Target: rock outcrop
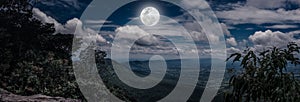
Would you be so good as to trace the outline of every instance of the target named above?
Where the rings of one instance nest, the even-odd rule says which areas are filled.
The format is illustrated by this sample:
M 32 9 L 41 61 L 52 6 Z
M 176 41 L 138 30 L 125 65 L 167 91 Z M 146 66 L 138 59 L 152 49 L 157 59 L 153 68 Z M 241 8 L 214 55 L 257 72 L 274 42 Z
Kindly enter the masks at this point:
M 0 101 L 3 102 L 29 102 L 27 101 L 34 102 L 82 102 L 79 100 L 66 98 L 58 97 L 52 97 L 44 95 L 38 94 L 39 95 L 26 96 L 16 95 L 5 90 L 1 89 L 0 90 Z

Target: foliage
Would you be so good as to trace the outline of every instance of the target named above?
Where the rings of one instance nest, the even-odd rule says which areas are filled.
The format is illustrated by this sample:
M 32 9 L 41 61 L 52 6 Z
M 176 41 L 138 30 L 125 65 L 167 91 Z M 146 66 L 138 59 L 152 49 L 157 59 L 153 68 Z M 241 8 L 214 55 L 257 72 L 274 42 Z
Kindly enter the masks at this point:
M 79 89 L 74 76 L 70 57 L 71 53 L 72 42 L 73 36 L 69 34 L 60 34 L 52 35 L 55 31 L 53 24 L 43 23 L 32 16 L 32 6 L 25 0 L 1 0 L 0 3 L 0 73 L 0 88 L 3 88 L 11 92 L 24 95 L 43 94 L 53 96 L 58 96 L 70 98 L 84 99 L 84 98 Z
M 286 49 L 276 48 L 278 47 L 273 47 L 272 49 L 266 50 L 258 54 L 250 49 L 246 50 L 244 55 L 240 53 L 236 53 L 231 55 L 227 60 L 227 61 L 231 58 L 233 58 L 233 62 L 240 62 L 242 69 L 242 73 L 232 76 L 229 82 L 231 88 L 230 92 L 225 94 L 226 101 L 262 101 L 283 102 L 281 101 L 288 102 L 293 102 L 300 101 L 300 84 L 299 80 L 294 77 L 294 73 L 287 71 L 287 67 L 289 64 L 295 65 L 300 64 L 299 59 L 296 54 L 299 54 L 300 47 L 295 43 L 288 44 Z

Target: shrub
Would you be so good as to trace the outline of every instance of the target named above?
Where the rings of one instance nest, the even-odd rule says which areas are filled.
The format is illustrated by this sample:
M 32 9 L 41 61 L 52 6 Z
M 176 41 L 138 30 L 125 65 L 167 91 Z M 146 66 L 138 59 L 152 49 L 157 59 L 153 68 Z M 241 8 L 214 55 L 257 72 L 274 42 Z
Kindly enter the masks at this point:
M 300 47 L 295 43 L 288 44 L 286 49 L 276 48 L 278 47 L 273 47 L 272 49 L 266 50 L 258 54 L 250 49 L 246 50 L 244 55 L 240 53 L 236 53 L 231 55 L 227 60 L 227 62 L 230 58 L 234 58 L 232 63 L 239 61 L 242 69 L 242 72 L 239 74 L 233 75 L 229 81 L 229 84 L 231 88 L 230 92 L 225 93 L 225 101 L 262 101 L 283 102 L 281 101 L 288 102 L 293 102 L 300 101 L 300 84 L 299 80 L 294 77 L 294 73 L 287 71 L 287 67 L 289 63 L 296 66 L 299 62 L 299 58 L 295 57 L 299 54 Z

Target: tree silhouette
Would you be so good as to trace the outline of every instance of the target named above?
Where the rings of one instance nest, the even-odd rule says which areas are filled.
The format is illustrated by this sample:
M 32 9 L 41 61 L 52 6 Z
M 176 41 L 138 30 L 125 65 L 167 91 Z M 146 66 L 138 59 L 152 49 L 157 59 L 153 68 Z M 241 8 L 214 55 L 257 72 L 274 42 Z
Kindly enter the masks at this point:
M 296 66 L 296 65 L 300 64 L 299 60 L 296 56 L 296 54 L 299 54 L 300 47 L 295 43 L 288 44 L 286 49 L 282 49 L 275 47 L 257 54 L 253 51 L 248 49 L 245 55 L 238 53 L 232 54 L 227 60 L 227 61 L 231 58 L 233 58 L 233 62 L 241 62 L 242 73 L 232 76 L 229 82 L 230 87 L 231 85 L 231 90 L 225 94 L 226 101 L 260 101 L 283 102 L 296 102 L 300 101 L 300 84 L 299 80 L 294 77 L 294 72 L 287 72 L 287 67 L 289 63 Z
M 3 88 L 14 93 L 25 95 L 40 94 L 55 96 L 84 99 L 76 83 L 72 68 L 70 56 L 71 56 L 72 42 L 73 36 L 70 34 L 60 34 L 52 35 L 55 31 L 52 24 L 44 23 L 33 17 L 32 11 L 33 7 L 27 0 L 1 0 L 0 3 L 0 73 L 0 88 Z

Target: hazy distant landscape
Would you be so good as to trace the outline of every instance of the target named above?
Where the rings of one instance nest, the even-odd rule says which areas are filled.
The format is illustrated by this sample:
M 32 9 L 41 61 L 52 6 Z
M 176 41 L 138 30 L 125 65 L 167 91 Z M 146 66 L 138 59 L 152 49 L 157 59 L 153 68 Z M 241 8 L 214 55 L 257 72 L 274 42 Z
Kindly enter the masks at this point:
M 181 67 L 180 66 L 181 61 L 180 59 L 176 60 L 166 60 L 166 62 L 168 66 L 168 70 L 162 82 L 153 88 L 152 88 L 148 90 L 140 90 L 132 88 L 126 85 L 119 80 L 113 71 L 112 67 L 114 67 L 108 63 L 112 63 L 119 64 L 120 67 L 129 68 L 125 66 L 126 65 L 110 60 L 111 59 L 106 59 L 106 64 L 108 64 L 108 67 L 104 72 L 100 71 L 99 73 L 101 77 L 105 80 L 107 87 L 115 86 L 119 86 L 118 90 L 123 90 L 115 93 L 113 93 L 119 97 L 122 97 L 122 94 L 130 98 L 128 99 L 134 99 L 138 101 L 144 101 L 149 102 L 154 101 L 161 98 L 166 95 L 174 88 L 178 80 L 178 78 L 180 74 Z M 210 59 L 201 59 L 200 62 L 200 73 L 197 85 L 196 86 L 192 96 L 189 99 L 190 102 L 195 102 L 201 98 L 202 93 L 208 79 L 210 72 L 211 64 Z M 237 74 L 241 72 L 240 67 L 240 63 L 235 63 L 233 64 L 230 62 L 227 63 L 227 68 L 226 72 L 224 76 L 223 82 L 218 94 L 215 98 L 214 101 L 219 101 L 224 100 L 223 91 L 227 90 L 229 89 L 228 84 L 228 82 L 232 75 Z M 147 76 L 151 72 L 149 68 L 149 61 L 130 61 L 130 66 L 132 71 L 137 75 L 143 77 Z M 290 72 L 294 72 L 297 78 L 300 78 L 299 75 L 299 68 L 295 66 L 291 65 L 289 65 L 288 69 Z M 230 68 L 235 68 L 235 72 L 229 72 Z M 193 71 L 193 68 L 191 68 L 191 71 Z M 194 59 L 189 59 L 191 60 L 196 60 Z M 190 83 L 185 83 L 188 84 Z
M 167 60 L 166 63 L 168 64 L 168 68 L 167 73 L 164 78 L 163 81 L 153 88 L 146 90 L 142 90 L 131 88 L 126 85 L 122 84 L 113 71 L 112 66 L 108 64 L 109 68 L 104 72 L 101 72 L 101 69 L 99 73 L 104 79 L 105 80 L 107 76 L 111 80 L 107 80 L 108 87 L 113 86 L 119 86 L 121 91 L 122 89 L 125 93 L 124 94 L 133 99 L 135 99 L 138 101 L 144 101 L 149 102 L 157 100 L 167 95 L 175 86 L 178 80 L 180 73 L 180 60 Z M 199 99 L 206 84 L 210 70 L 210 64 L 209 62 L 203 63 L 202 61 L 201 66 L 206 66 L 202 68 L 201 69 L 198 85 L 197 83 L 196 90 L 193 95 L 190 99 L 190 101 L 195 101 Z M 149 66 L 149 61 L 132 61 L 130 62 L 132 70 L 136 75 L 141 76 L 146 76 L 150 73 Z M 106 63 L 118 63 L 108 59 L 107 58 Z M 121 67 L 123 65 L 119 63 Z M 127 68 L 124 66 L 123 64 L 124 68 Z M 187 85 L 190 83 L 186 83 Z

